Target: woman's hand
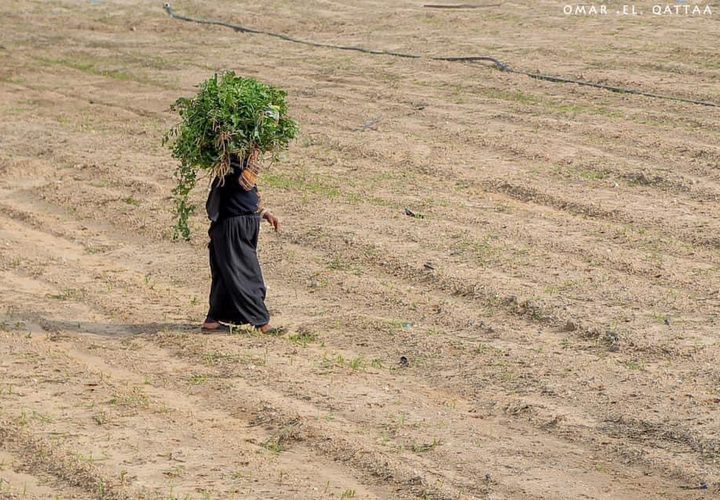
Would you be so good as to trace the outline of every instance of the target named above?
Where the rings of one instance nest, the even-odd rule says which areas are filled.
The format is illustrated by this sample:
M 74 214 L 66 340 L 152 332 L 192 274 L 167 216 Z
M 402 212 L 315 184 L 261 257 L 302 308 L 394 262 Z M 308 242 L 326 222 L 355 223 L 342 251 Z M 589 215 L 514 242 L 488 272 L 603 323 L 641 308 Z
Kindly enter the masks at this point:
M 280 222 L 278 218 L 274 216 L 271 212 L 267 211 L 263 214 L 262 218 L 268 221 L 273 227 L 277 233 L 280 229 Z

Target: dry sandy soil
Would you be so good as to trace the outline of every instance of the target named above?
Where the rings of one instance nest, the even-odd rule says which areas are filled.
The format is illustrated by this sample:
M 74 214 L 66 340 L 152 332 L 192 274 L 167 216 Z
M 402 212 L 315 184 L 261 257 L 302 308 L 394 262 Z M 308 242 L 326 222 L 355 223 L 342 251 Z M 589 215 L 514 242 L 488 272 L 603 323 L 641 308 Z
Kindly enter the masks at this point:
M 0 9 L 0 498 L 711 498 L 720 494 L 720 350 L 718 344 L 720 230 L 719 109 L 544 82 L 478 65 L 410 60 L 304 47 L 268 37 L 173 21 L 156 1 L 2 0 Z M 223 19 L 313 40 L 433 55 L 492 54 L 515 67 L 705 100 L 718 100 L 720 7 L 712 18 L 658 17 L 562 17 L 559 2 L 527 0 L 467 11 L 429 10 L 418 0 L 182 1 L 173 5 L 180 14 Z M 289 328 L 284 336 L 268 337 L 244 330 L 232 335 L 199 335 L 209 282 L 203 211 L 193 218 L 194 241 L 174 244 L 170 237 L 174 162 L 160 140 L 175 119 L 168 106 L 216 70 L 230 68 L 286 87 L 303 135 L 261 182 L 265 201 L 285 222 L 282 234 L 262 233 L 261 254 L 275 323 Z M 425 218 L 405 216 L 406 206 Z

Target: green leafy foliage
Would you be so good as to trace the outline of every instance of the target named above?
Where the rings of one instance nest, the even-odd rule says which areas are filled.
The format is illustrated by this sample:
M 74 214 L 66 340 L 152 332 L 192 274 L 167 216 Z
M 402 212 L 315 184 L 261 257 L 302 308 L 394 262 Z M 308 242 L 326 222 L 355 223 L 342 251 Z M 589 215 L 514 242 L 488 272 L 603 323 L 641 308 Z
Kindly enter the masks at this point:
M 171 108 L 181 116 L 181 122 L 166 134 L 164 141 L 171 149 L 173 155 L 180 163 L 175 173 L 177 184 L 173 191 L 177 219 L 173 235 L 174 239 L 190 239 L 188 219 L 196 210 L 189 200 L 189 195 L 197 181 L 199 170 L 209 171 L 212 176 L 222 177 L 228 172 L 231 157 L 247 158 L 257 151 L 262 155 L 269 154 L 275 159 L 279 151 L 285 149 L 298 132 L 297 123 L 287 116 L 286 92 L 251 78 L 244 78 L 230 71 L 220 74 L 216 74 L 199 85 L 199 92 L 192 98 L 180 97 Z

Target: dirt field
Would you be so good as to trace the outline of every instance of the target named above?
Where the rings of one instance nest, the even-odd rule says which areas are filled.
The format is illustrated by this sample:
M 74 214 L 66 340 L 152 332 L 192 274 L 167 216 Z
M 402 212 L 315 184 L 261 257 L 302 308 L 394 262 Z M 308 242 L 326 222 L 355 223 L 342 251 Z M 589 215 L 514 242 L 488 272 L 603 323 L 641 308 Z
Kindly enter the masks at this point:
M 543 82 L 498 71 L 490 66 L 410 60 L 304 47 L 268 37 L 173 21 L 156 1 L 3 0 L 0 4 L 0 390 L 0 498 L 710 498 L 720 495 L 720 375 L 719 360 L 720 265 L 720 109 Z M 173 4 L 178 13 L 226 20 L 312 40 L 434 55 L 494 55 L 513 67 L 718 102 L 720 6 L 712 17 L 563 17 L 560 2 L 527 0 L 467 11 L 428 10 L 420 0 L 182 1 Z M 284 336 L 198 334 L 209 284 L 204 213 L 194 216 L 192 243 L 171 242 L 173 162 L 160 137 L 176 121 L 168 105 L 219 69 L 232 69 L 286 87 L 303 132 L 285 158 L 261 180 L 264 200 L 284 222 L 283 233 L 261 235 L 261 254 L 274 322 L 289 328 Z M 425 217 L 408 217 L 406 207 Z

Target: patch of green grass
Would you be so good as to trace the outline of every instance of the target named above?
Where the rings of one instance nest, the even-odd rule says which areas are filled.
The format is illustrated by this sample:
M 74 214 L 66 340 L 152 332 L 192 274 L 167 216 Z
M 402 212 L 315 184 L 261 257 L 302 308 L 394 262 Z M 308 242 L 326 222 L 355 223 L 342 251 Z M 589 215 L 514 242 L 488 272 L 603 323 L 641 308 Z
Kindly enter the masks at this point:
M 307 286 L 312 289 L 317 289 L 326 288 L 330 282 L 328 278 L 321 272 L 314 272 L 311 276 L 307 281 Z
M 0 384 L 0 397 L 7 396 L 11 396 L 16 394 L 13 387 L 14 386 L 2 384 L 1 386 Z
M 8 262 L 8 266 L 13 269 L 19 268 L 22 264 L 23 260 L 19 257 L 12 257 Z
M 349 498 L 354 498 L 356 495 L 356 491 L 353 489 L 348 489 L 344 491 L 343 491 L 341 495 L 340 496 L 340 500 L 343 500 Z
M 483 263 L 487 262 L 497 253 L 497 249 L 494 248 L 492 244 L 492 238 L 487 238 L 483 241 L 479 242 L 475 242 L 471 244 L 470 248 L 473 254 Z
M 181 465 L 176 465 L 167 470 L 162 473 L 165 475 L 171 478 L 178 478 L 184 476 L 185 472 L 185 467 Z
M 500 202 L 496 204 L 494 208 L 495 212 L 502 213 L 510 213 L 513 211 L 513 207 L 509 204 L 504 202 Z
M 502 254 L 502 250 L 492 242 L 496 239 L 496 236 L 490 234 L 485 236 L 483 240 L 477 240 L 466 235 L 461 235 L 460 238 L 454 249 L 470 256 L 475 259 L 476 263 L 481 266 L 486 266 L 492 263 Z
M 655 314 L 653 315 L 655 322 L 669 326 L 672 322 L 670 316 L 662 314 Z
M 311 343 L 318 341 L 318 336 L 316 333 L 304 330 L 289 336 L 288 340 L 293 343 L 299 345 L 303 347 L 307 347 Z
M 287 172 L 278 172 L 270 171 L 263 174 L 263 181 L 264 185 L 281 190 L 297 191 L 307 195 L 312 195 L 326 199 L 335 199 L 339 197 L 341 193 L 339 188 L 328 183 L 317 180 L 317 176 L 302 173 L 294 175 Z
M 351 205 L 360 205 L 366 201 L 366 197 L 357 192 L 350 192 L 345 195 L 345 202 Z
M 569 292 L 574 291 L 581 289 L 581 282 L 578 280 L 567 279 L 557 284 L 545 286 L 543 289 L 544 292 L 549 295 L 556 295 Z
M 328 269 L 332 270 L 345 272 L 349 272 L 357 276 L 364 274 L 362 268 L 358 265 L 354 263 L 349 262 L 345 260 L 340 256 L 336 255 L 329 260 L 326 265 Z
M 287 445 L 294 441 L 298 441 L 302 424 L 298 421 L 292 421 L 281 428 L 267 439 L 262 445 L 266 449 L 276 454 L 277 454 L 287 449 Z
M 598 181 L 607 179 L 609 176 L 608 172 L 599 170 L 589 169 L 578 169 L 578 176 L 583 179 L 593 181 Z
M 105 425 L 108 421 L 107 415 L 104 411 L 100 411 L 92 416 L 93 421 L 98 425 L 103 426 L 101 425 Z
M 441 445 L 441 441 L 437 439 L 433 439 L 432 443 L 413 443 L 411 446 L 411 450 L 416 453 L 424 453 L 432 450 Z
M 497 357 L 503 356 L 505 354 L 502 350 L 488 344 L 484 343 L 479 343 L 472 351 L 473 353 L 481 355 L 491 355 Z
M 327 267 L 332 270 L 345 271 L 350 269 L 350 264 L 344 260 L 339 256 L 335 256 L 329 260 L 327 264 Z
M 534 105 L 541 104 L 543 100 L 538 97 L 528 94 L 519 90 L 511 90 L 489 88 L 481 90 L 481 93 L 486 96 L 495 99 L 513 102 L 515 102 L 526 105 Z
M 259 330 L 252 325 L 246 324 L 241 325 L 229 325 L 229 331 L 230 335 L 243 335 L 243 334 L 251 336 L 260 336 L 262 335 Z
M 307 135 L 300 141 L 301 146 L 305 148 L 308 148 L 316 145 L 320 143 L 311 136 Z
M 278 454 L 285 450 L 285 447 L 278 441 L 271 440 L 263 444 L 264 448 L 276 454 Z
M 129 205 L 134 206 L 139 206 L 141 202 L 133 197 L 131 196 L 125 198 L 124 197 L 122 201 Z
M 14 116 L 27 115 L 25 114 L 33 113 L 33 107 L 29 105 L 22 105 L 20 106 L 7 106 L 3 108 L 3 114 L 5 117 Z
M 93 464 L 100 461 L 108 459 L 107 458 L 107 456 L 103 457 L 96 457 L 91 453 L 86 455 L 81 453 L 76 453 L 75 456 L 76 457 L 78 461 L 87 463 L 89 464 Z
M 645 369 L 644 365 L 639 361 L 631 360 L 629 361 L 623 362 L 623 365 L 630 370 L 637 371 L 644 371 Z
M 392 337 L 410 331 L 412 328 L 412 324 L 402 319 L 383 319 L 385 320 L 371 321 L 368 326 L 376 329 L 380 333 L 386 334 Z
M 230 475 L 232 479 L 239 480 L 244 480 L 251 479 L 253 474 L 249 471 L 238 470 L 233 472 Z
M 588 166 L 572 165 L 574 166 L 558 165 L 556 164 L 551 167 L 549 171 L 558 176 L 568 179 L 576 180 L 597 181 L 607 180 L 611 177 L 612 172 L 603 169 L 599 169 L 592 166 Z
M 155 285 L 152 282 L 152 278 L 150 274 L 146 274 L 144 277 L 144 282 L 147 287 L 152 290 L 153 290 Z
M 141 387 L 134 387 L 125 392 L 118 392 L 107 402 L 112 405 L 136 409 L 140 408 L 145 409 L 149 408 L 150 404 L 149 398 L 143 391 Z
M 79 300 L 85 298 L 87 292 L 83 289 L 71 289 L 67 288 L 56 294 L 47 294 L 46 297 L 52 299 L 64 301 L 69 300 Z
M 10 71 L 6 72 L 8 73 L 0 72 L 0 82 L 7 82 L 12 83 L 13 79 L 15 78 L 15 74 Z
M 365 359 L 361 357 L 358 357 L 354 358 L 348 362 L 348 367 L 355 371 L 360 370 L 364 370 L 366 365 Z
M 573 116 L 581 114 L 586 114 L 600 116 L 605 116 L 611 118 L 624 118 L 625 114 L 621 111 L 612 109 L 602 106 L 598 106 L 575 104 L 562 104 L 558 105 L 554 104 L 549 104 L 546 106 L 549 111 L 565 115 Z
M 368 179 L 364 179 L 362 185 L 367 187 L 374 191 L 379 188 L 389 187 L 388 186 L 400 184 L 405 188 L 407 188 L 409 182 L 414 180 L 417 176 L 415 172 L 404 169 L 392 169 L 388 170 L 382 171 L 369 177 Z
M 361 356 L 351 359 L 347 359 L 340 354 L 333 356 L 324 355 L 321 365 L 323 369 L 346 368 L 355 371 L 361 371 L 365 369 L 367 364 L 364 358 Z
M 337 354 L 339 355 L 334 356 L 330 356 L 324 355 L 323 359 L 321 363 L 321 366 L 326 369 L 331 369 L 337 367 L 344 367 L 346 362 L 345 358 L 341 355 Z
M 510 366 L 501 366 L 495 373 L 495 377 L 499 380 L 506 383 L 511 383 L 517 380 L 519 374 Z
M 397 209 L 402 208 L 402 205 L 392 200 L 387 200 L 378 196 L 371 195 L 367 192 L 347 192 L 344 196 L 345 202 L 351 205 L 355 205 L 368 204 L 373 206 Z
M 21 426 L 27 426 L 31 422 L 39 422 L 45 424 L 54 422 L 54 420 L 51 416 L 44 414 L 35 410 L 27 410 L 23 409 L 19 418 L 18 419 L 18 424 Z
M 0 321 L 0 331 L 6 331 L 8 332 L 22 330 L 25 328 L 25 323 L 21 321 Z
M 241 357 L 235 354 L 230 354 L 219 352 L 209 352 L 204 355 L 203 360 L 207 365 L 214 366 L 224 363 L 236 363 L 240 361 Z
M 96 76 L 100 76 L 115 79 L 121 81 L 127 81 L 137 79 L 130 74 L 122 70 L 106 69 L 101 68 L 97 64 L 86 59 L 73 59 L 61 58 L 55 59 L 45 58 L 41 58 L 40 62 L 49 65 L 65 66 L 82 72 Z
M 192 385 L 200 385 L 204 384 L 208 381 L 209 377 L 207 375 L 201 374 L 192 374 L 189 379 L 189 383 Z
M 165 58 L 151 55 L 146 52 L 136 56 L 131 54 L 123 54 L 123 62 L 128 64 L 139 65 L 145 68 L 150 68 L 160 70 L 179 70 L 182 66 Z M 116 45 L 112 48 L 116 50 Z

